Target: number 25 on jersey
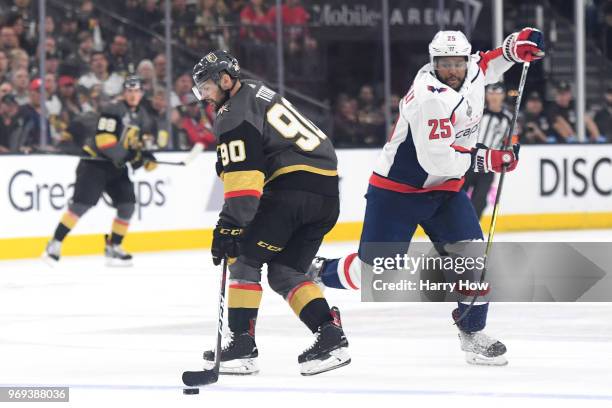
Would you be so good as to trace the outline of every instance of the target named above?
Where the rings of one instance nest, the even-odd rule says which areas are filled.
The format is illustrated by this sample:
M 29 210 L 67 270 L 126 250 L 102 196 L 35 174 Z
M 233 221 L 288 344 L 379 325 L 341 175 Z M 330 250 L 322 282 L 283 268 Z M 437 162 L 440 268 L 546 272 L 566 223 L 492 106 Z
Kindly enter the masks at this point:
M 452 132 L 451 133 L 450 119 L 447 118 L 443 119 L 430 119 L 427 123 L 430 128 L 429 140 L 433 140 L 441 138 L 448 138 L 451 136 Z

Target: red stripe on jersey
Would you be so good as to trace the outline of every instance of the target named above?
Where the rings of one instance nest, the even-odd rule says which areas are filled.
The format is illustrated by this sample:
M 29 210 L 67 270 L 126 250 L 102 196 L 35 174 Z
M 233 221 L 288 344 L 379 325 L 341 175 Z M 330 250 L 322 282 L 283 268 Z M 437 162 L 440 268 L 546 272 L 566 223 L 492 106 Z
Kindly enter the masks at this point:
M 478 64 L 482 71 L 486 74 L 486 71 L 488 67 L 489 62 L 494 59 L 500 57 L 502 54 L 502 49 L 501 47 L 490 51 L 484 52 L 479 52 L 480 60 Z
M 235 289 L 239 289 L 257 291 L 262 291 L 262 288 L 260 284 L 241 284 L 238 283 L 234 284 L 230 284 L 230 288 Z
M 450 146 L 455 150 L 462 153 L 471 153 L 471 149 L 466 148 L 461 146 L 453 145 Z
M 423 193 L 433 191 L 460 191 L 461 188 L 464 182 L 464 176 L 460 179 L 455 179 L 449 180 L 439 185 L 425 188 L 420 188 L 397 182 L 386 178 L 375 173 L 373 173 L 369 180 L 369 184 L 375 187 L 402 193 Z
M 299 284 L 292 289 L 291 290 L 288 294 L 286 298 L 287 302 L 291 303 L 293 297 L 298 290 L 303 287 L 307 285 L 313 285 L 315 284 L 311 281 L 307 281 Z
M 115 218 L 114 221 L 115 222 L 121 225 L 129 225 L 129 221 L 122 220 L 118 218 Z
M 256 190 L 239 190 L 230 192 L 224 194 L 224 198 L 226 199 L 231 198 L 245 196 L 253 196 L 259 198 L 260 198 L 262 194 L 260 191 Z
M 357 255 L 357 253 L 353 253 L 353 254 L 348 255 L 345 259 L 343 267 L 344 275 L 346 279 L 347 282 L 352 289 L 357 290 L 358 288 L 352 281 L 350 277 L 350 274 L 349 269 L 352 262 Z
M 112 147 L 116 145 L 117 145 L 117 141 L 113 141 L 105 144 L 98 145 L 98 148 L 103 149 L 107 149 Z
M 461 289 L 457 290 L 457 292 L 465 296 L 486 296 L 490 291 L 490 286 L 487 286 L 487 289 L 481 290 L 475 290 Z

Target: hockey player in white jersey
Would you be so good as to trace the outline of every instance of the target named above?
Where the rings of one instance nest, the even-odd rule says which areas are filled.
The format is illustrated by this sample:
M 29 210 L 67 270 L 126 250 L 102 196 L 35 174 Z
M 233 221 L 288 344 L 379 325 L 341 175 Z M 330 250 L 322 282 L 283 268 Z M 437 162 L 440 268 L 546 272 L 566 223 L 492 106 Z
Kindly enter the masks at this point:
M 531 62 L 544 56 L 544 40 L 541 32 L 532 28 L 526 28 L 508 36 L 498 49 L 472 54 L 471 45 L 462 32 L 456 31 L 439 31 L 429 45 L 430 62 L 420 69 L 411 87 L 399 104 L 400 114 L 393 131 L 379 157 L 369 181 L 366 210 L 358 253 L 338 259 L 316 258 L 308 273 L 328 287 L 348 289 L 359 289 L 363 264 L 372 265 L 374 257 L 387 256 L 393 257 L 398 253 L 405 253 L 418 224 L 422 227 L 441 255 L 460 256 L 466 242 L 484 240 L 481 227 L 468 197 L 461 189 L 465 173 L 470 169 L 476 172 L 491 172 L 512 171 L 517 167 L 519 146 L 514 144 L 511 150 L 496 150 L 477 143 L 480 121 L 483 115 L 485 86 L 498 81 L 501 75 L 516 63 Z M 505 345 L 483 333 L 488 311 L 488 302 L 477 302 L 458 324 L 461 347 L 469 364 L 505 365 Z M 469 301 L 459 302 L 452 314 L 455 321 L 468 308 Z M 372 243 L 385 243 L 385 249 L 372 250 Z

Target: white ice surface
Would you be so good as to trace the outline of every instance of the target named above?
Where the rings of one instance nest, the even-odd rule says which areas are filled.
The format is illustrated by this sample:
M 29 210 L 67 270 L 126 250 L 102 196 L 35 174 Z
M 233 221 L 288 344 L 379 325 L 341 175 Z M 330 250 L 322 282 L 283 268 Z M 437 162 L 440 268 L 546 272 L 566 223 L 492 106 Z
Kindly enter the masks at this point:
M 205 407 L 285 407 L 395 406 L 399 403 L 439 406 L 450 404 L 461 406 L 496 406 L 612 407 L 612 303 L 493 304 L 490 309 L 487 332 L 508 344 L 508 367 L 477 367 L 466 364 L 450 319 L 451 304 L 395 303 L 361 304 L 358 292 L 328 289 L 325 294 L 330 303 L 340 307 L 353 361 L 348 367 L 309 378 L 299 376 L 297 356 L 313 339 L 282 299 L 264 284 L 264 296 L 258 320 L 257 337 L 261 374 L 249 377 L 222 377 L 217 384 L 202 388 L 199 395 L 182 395 L 181 371 L 201 369 L 201 351 L 213 346 L 217 315 L 219 269 L 212 266 L 207 251 L 137 254 L 133 269 L 110 269 L 103 266 L 102 256 L 64 258 L 55 269 L 35 260 L 0 262 L 0 385 L 70 385 L 70 406 L 91 407 L 169 407 L 186 405 Z M 611 231 L 584 231 L 529 234 L 497 234 L 497 240 L 612 241 Z M 355 249 L 357 244 L 326 245 L 320 253 L 337 257 Z

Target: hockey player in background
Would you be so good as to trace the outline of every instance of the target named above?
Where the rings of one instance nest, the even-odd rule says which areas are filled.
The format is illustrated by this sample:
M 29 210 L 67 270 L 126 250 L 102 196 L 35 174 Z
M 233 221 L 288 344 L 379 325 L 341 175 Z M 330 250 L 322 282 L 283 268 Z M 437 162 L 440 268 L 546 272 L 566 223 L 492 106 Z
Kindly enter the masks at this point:
M 499 83 L 487 85 L 485 98 L 486 104 L 483 116 L 480 125 L 478 143 L 485 145 L 491 149 L 501 149 L 503 145 L 503 140 L 507 136 L 510 129 L 513 114 L 504 107 L 506 92 L 504 86 Z M 490 172 L 486 173 L 480 172 L 475 172 L 470 169 L 466 174 L 463 190 L 467 192 L 471 189 L 470 199 L 474 207 L 479 220 L 487 204 L 487 197 L 491 187 L 495 178 L 495 172 Z
M 139 77 L 131 76 L 124 81 L 123 101 L 114 103 L 103 109 L 98 120 L 96 129 L 90 129 L 93 133 L 82 148 L 89 155 L 81 159 L 77 167 L 74 194 L 51 239 L 47 244 L 43 257 L 49 263 L 59 262 L 62 242 L 84 214 L 97 203 L 104 191 L 112 200 L 112 204 L 118 211 L 113 221 L 110 235 L 105 235 L 105 252 L 106 264 L 110 266 L 131 266 L 132 256 L 124 251 L 121 244 L 127 232 L 130 220 L 135 208 L 135 199 L 134 186 L 129 177 L 127 165 L 129 162 L 133 170 L 143 166 L 149 172 L 157 167 L 153 154 L 143 149 L 143 138 L 153 133 L 153 121 L 140 104 L 143 96 L 142 84 Z
M 319 287 L 305 275 L 325 235 L 336 223 L 339 213 L 339 197 L 336 155 L 329 138 L 285 99 L 259 81 L 241 80 L 238 61 L 225 51 L 214 51 L 202 58 L 193 70 L 194 92 L 199 100 L 215 105 L 217 112 L 214 130 L 217 139 L 217 173 L 223 182 L 225 201 L 213 234 L 212 253 L 214 265 L 219 265 L 225 257 L 229 260 L 228 324 L 232 339 L 222 349 L 220 373 L 225 374 L 252 374 L 258 372 L 257 360 L 258 352 L 255 340 L 255 326 L 262 294 L 261 273 L 263 264 L 267 264 L 267 277 L 270 287 L 285 299 L 298 317 L 315 335 L 315 343 L 298 357 L 302 375 L 313 375 L 349 364 L 348 343 L 342 328 L 338 308 L 330 308 Z M 204 360 L 214 362 L 214 351 L 205 351 Z
M 429 46 L 430 63 L 420 69 L 411 87 L 400 103 L 400 115 L 389 139 L 383 148 L 370 179 L 366 196 L 367 204 L 358 254 L 352 254 L 339 259 L 315 258 L 308 275 L 329 287 L 352 289 L 359 289 L 362 264 L 372 265 L 374 257 L 404 255 L 416 229 L 419 224 L 433 243 L 439 255 L 461 256 L 468 246 L 466 242 L 483 241 L 483 234 L 473 207 L 465 192 L 461 190 L 465 173 L 470 169 L 477 173 L 501 172 L 503 165 L 508 172 L 514 170 L 518 163 L 519 145 L 512 146 L 512 150 L 497 150 L 477 143 L 480 123 L 483 116 L 485 85 L 497 82 L 502 74 L 514 64 L 540 59 L 543 55 L 543 37 L 540 31 L 529 27 L 508 36 L 499 49 L 472 54 L 471 45 L 460 31 L 441 31 L 436 34 Z M 473 364 L 504 365 L 506 348 L 501 342 L 484 334 L 488 308 L 488 302 L 478 302 L 458 324 L 461 349 L 465 351 L 467 361 Z M 460 302 L 452 314 L 455 320 L 468 308 L 469 300 Z M 370 243 L 385 243 L 387 249 L 373 251 Z

